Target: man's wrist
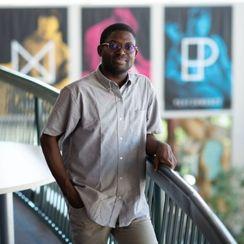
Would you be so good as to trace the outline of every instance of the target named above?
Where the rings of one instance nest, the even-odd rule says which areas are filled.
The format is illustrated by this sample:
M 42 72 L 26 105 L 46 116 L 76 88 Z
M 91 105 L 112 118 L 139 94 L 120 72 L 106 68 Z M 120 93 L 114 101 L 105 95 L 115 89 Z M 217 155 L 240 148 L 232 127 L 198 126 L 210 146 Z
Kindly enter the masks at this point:
M 67 176 L 67 179 L 66 177 L 61 188 L 62 191 L 65 197 L 66 196 L 68 195 L 70 190 L 70 186 L 72 185 L 70 180 Z
M 151 156 L 154 156 L 154 158 L 157 154 L 160 147 L 162 143 L 158 140 L 151 134 L 150 133 L 147 137 L 147 154 Z
M 154 156 L 157 156 L 159 148 L 160 148 L 161 144 L 161 142 L 160 141 L 156 141 L 155 151 L 154 152 Z

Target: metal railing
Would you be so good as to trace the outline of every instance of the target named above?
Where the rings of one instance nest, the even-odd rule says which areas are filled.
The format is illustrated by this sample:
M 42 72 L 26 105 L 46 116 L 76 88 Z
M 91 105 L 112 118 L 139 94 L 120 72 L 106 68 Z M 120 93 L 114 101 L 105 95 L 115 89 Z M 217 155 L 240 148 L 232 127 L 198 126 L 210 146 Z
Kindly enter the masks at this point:
M 162 166 L 156 173 L 152 168 L 151 164 L 147 162 L 147 175 L 146 194 L 151 213 L 151 217 L 159 243 L 212 243 L 216 244 L 221 243 L 237 243 L 229 232 L 218 218 L 211 210 L 196 191 L 185 182 L 176 172 Z M 39 137 L 42 127 L 46 121 L 59 92 L 54 88 L 42 82 L 35 79 L 10 70 L 6 68 L 0 67 L 0 140 L 22 142 L 32 144 L 39 144 Z M 55 182 L 54 183 L 34 189 L 16 193 L 24 201 L 48 224 L 64 243 L 70 242 L 69 234 L 67 209 L 61 193 Z M 112 237 L 108 242 L 113 243 Z

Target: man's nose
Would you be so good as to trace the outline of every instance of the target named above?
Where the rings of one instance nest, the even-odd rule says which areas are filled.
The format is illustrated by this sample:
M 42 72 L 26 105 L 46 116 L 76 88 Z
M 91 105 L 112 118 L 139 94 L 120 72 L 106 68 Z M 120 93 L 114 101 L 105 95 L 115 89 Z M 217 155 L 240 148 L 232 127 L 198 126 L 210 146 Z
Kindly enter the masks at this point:
M 117 50 L 117 53 L 124 54 L 126 54 L 125 48 L 122 46 Z

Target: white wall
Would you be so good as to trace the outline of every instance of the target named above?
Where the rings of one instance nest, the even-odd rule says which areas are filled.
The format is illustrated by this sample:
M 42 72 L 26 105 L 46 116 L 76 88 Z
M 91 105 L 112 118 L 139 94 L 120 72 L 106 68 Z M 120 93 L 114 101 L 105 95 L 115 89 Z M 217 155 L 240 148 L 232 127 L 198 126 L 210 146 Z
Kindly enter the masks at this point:
M 233 130 L 232 134 L 233 144 L 233 148 L 232 161 L 234 165 L 244 165 L 244 3 L 234 5 L 233 17 L 234 15 L 233 22 L 233 66 L 233 125 Z

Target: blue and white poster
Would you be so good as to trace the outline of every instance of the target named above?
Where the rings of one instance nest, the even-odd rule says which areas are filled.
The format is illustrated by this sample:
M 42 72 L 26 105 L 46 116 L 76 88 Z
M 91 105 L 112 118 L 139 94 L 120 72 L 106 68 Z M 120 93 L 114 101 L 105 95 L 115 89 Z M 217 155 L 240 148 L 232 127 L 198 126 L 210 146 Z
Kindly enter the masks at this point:
M 164 90 L 165 104 L 165 110 L 170 110 L 229 109 L 231 108 L 231 93 L 232 89 L 231 82 L 232 65 L 231 54 L 231 37 L 232 7 L 167 7 L 165 11 L 165 84 Z

